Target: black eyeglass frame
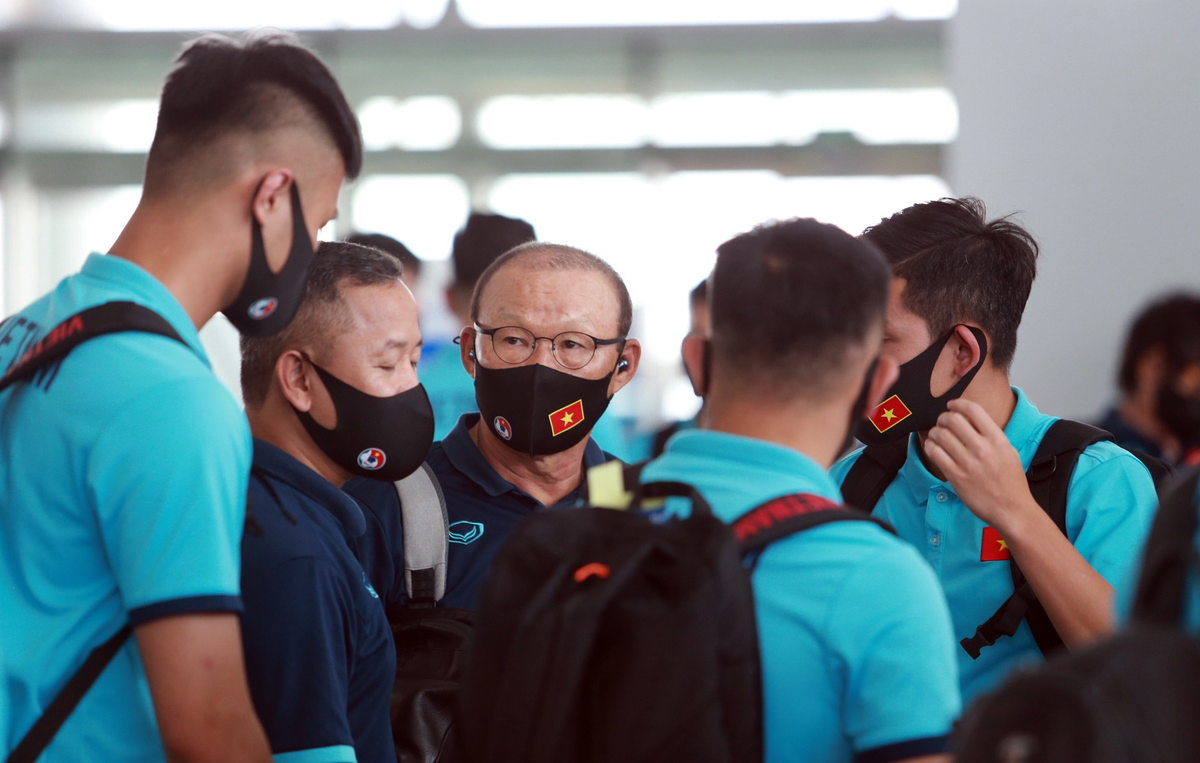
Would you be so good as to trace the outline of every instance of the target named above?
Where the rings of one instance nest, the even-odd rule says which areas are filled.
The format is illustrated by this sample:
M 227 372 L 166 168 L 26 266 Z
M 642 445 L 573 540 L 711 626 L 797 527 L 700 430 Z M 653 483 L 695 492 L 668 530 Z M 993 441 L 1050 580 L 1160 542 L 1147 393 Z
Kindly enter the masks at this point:
M 609 339 L 602 339 L 581 331 L 574 330 L 561 332 L 554 337 L 542 337 L 521 326 L 503 326 L 492 328 L 486 328 L 476 323 L 473 327 L 477 334 L 488 336 L 493 343 L 493 351 L 500 360 L 508 365 L 519 365 L 536 353 L 537 342 L 543 339 L 550 341 L 551 345 L 551 354 L 557 364 L 568 370 L 577 370 L 588 365 L 595 356 L 596 352 L 600 347 L 621 344 L 618 355 L 623 351 L 627 336 L 623 335 Z M 498 332 L 507 329 L 515 329 L 526 332 L 534 338 L 529 355 L 521 361 L 511 362 L 501 357 L 494 345 L 494 335 Z M 585 363 L 575 367 L 566 366 L 558 357 L 556 350 L 557 339 L 568 334 L 574 334 L 587 337 L 595 343 L 592 354 Z M 457 337 L 454 342 L 459 342 Z

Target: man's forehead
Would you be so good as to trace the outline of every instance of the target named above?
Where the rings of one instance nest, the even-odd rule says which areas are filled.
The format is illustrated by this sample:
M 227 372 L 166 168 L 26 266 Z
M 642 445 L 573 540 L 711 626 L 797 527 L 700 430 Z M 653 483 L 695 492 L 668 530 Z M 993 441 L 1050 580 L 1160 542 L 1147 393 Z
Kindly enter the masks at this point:
M 480 296 L 480 321 L 488 325 L 542 325 L 589 331 L 614 332 L 618 329 L 620 304 L 611 281 L 606 274 L 597 271 L 539 269 L 514 266 L 502 270 L 496 274 Z

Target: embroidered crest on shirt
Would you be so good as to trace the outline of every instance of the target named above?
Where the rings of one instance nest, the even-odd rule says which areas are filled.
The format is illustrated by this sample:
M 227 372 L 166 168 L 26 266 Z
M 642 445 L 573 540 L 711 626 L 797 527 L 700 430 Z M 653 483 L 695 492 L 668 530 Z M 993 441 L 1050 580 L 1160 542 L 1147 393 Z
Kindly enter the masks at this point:
M 991 527 L 984 527 L 982 535 L 982 542 L 980 562 L 1011 560 L 1011 554 L 1007 543 L 1001 536 L 998 531 Z

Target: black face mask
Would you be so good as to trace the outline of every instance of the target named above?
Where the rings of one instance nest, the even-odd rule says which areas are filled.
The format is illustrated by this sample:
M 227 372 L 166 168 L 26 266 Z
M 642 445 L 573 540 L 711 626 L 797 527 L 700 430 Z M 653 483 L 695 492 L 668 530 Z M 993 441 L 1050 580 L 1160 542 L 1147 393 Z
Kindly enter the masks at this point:
M 1156 416 L 1167 429 L 1185 445 L 1193 445 L 1200 444 L 1200 400 L 1184 396 L 1177 392 L 1173 380 L 1165 380 L 1158 393 L 1156 403 Z
M 233 302 L 221 311 L 242 335 L 253 337 L 261 337 L 276 334 L 290 323 L 298 309 L 303 297 L 306 278 L 314 253 L 304 219 L 297 185 L 293 182 L 291 189 L 293 232 L 291 247 L 287 261 L 278 273 L 271 272 L 266 256 L 261 227 L 256 218 L 252 215 L 252 246 L 249 268 L 241 290 Z
M 422 464 L 433 442 L 434 430 L 433 411 L 424 387 L 420 385 L 392 397 L 376 397 L 361 391 L 342 381 L 308 359 L 316 370 L 329 394 L 336 413 L 337 423 L 334 429 L 327 429 L 316 422 L 309 413 L 297 410 L 297 415 L 313 441 L 332 461 L 350 473 L 384 481 L 396 481 L 409 476 Z
M 531 456 L 541 456 L 562 452 L 584 440 L 609 405 L 608 386 L 617 368 L 601 379 L 585 379 L 539 364 L 493 369 L 486 368 L 476 360 L 475 386 L 477 402 L 484 422 L 499 439 L 513 449 Z
M 925 431 L 934 427 L 939 416 L 946 411 L 949 402 L 960 397 L 981 368 L 987 356 L 987 341 L 982 329 L 967 326 L 980 344 L 980 360 L 945 394 L 935 399 L 930 392 L 932 373 L 942 350 L 953 334 L 956 326 L 920 354 L 900 367 L 897 381 L 888 391 L 883 402 L 865 418 L 859 421 L 856 430 L 856 437 L 867 445 L 879 445 L 893 442 L 914 432 Z

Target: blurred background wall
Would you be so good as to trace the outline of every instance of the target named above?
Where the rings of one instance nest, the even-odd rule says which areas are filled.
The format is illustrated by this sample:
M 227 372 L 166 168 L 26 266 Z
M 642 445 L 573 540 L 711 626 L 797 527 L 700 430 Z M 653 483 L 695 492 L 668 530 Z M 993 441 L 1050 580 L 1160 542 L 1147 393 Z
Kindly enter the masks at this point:
M 717 244 L 770 217 L 815 216 L 854 232 L 905 206 L 951 193 L 978 193 L 996 214 L 1018 211 L 1044 246 L 1042 271 L 1022 331 L 1015 378 L 1048 411 L 1079 416 L 1095 413 L 1107 397 L 1123 326 L 1140 303 L 1163 287 L 1200 287 L 1192 197 L 1197 159 L 1191 147 L 1197 106 L 1197 9 L 1182 2 L 970 0 L 758 0 L 719 4 L 656 0 L 563 3 L 546 0 L 344 0 L 331 4 L 220 0 L 194 4 L 114 0 L 0 0 L 0 201 L 3 222 L 0 314 L 17 310 L 113 241 L 138 199 L 144 153 L 152 137 L 158 88 L 181 42 L 199 30 L 276 26 L 295 29 L 330 63 L 359 114 L 368 151 L 364 176 L 344 192 L 341 217 L 321 235 L 336 238 L 355 230 L 387 233 L 405 242 L 425 263 L 420 289 L 426 335 L 446 337 L 458 329 L 442 302 L 451 238 L 472 208 L 527 218 L 543 239 L 578 245 L 608 259 L 628 280 L 647 357 L 640 379 L 611 409 L 629 433 L 647 432 L 665 420 L 689 417 L 696 407 L 676 357 L 687 323 L 687 292 L 709 272 Z M 227 325 L 205 331 L 219 374 L 236 388 L 236 352 Z

